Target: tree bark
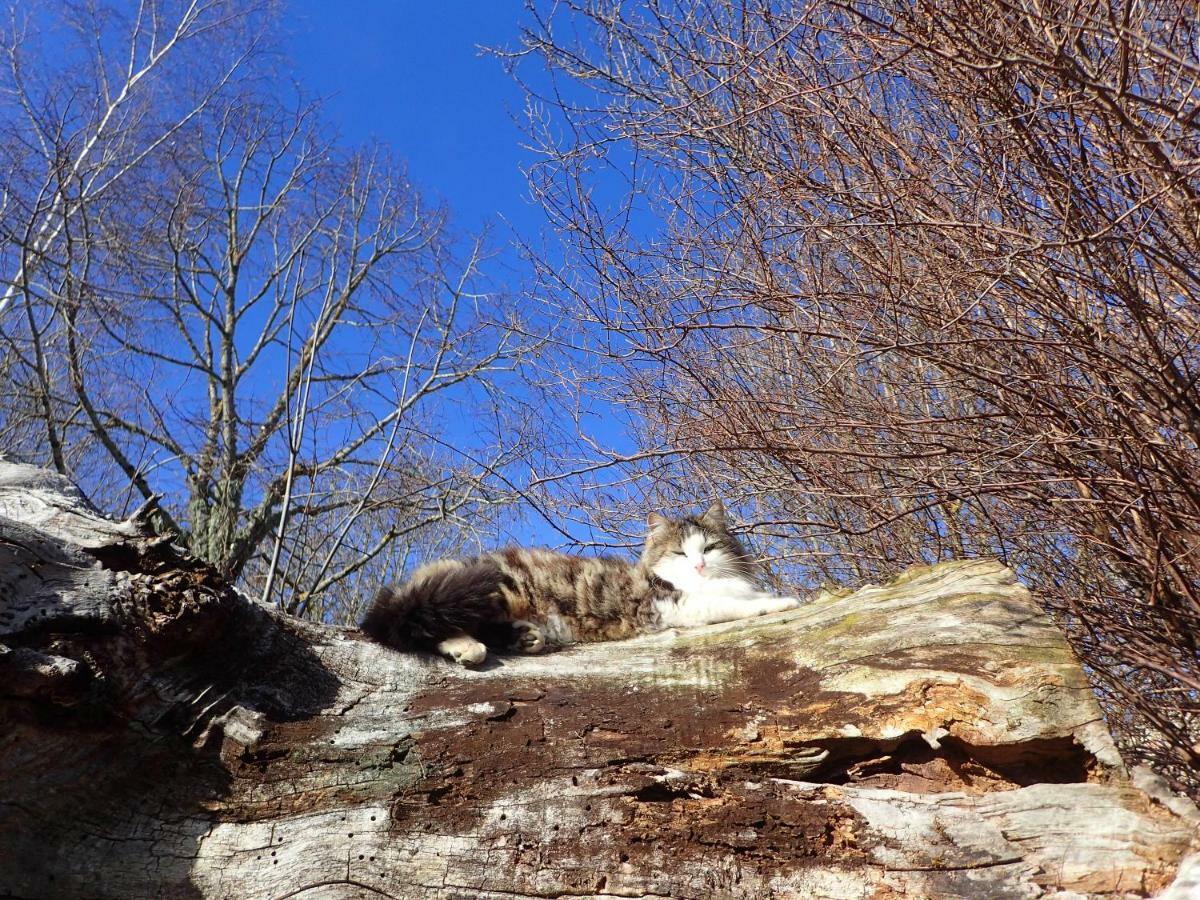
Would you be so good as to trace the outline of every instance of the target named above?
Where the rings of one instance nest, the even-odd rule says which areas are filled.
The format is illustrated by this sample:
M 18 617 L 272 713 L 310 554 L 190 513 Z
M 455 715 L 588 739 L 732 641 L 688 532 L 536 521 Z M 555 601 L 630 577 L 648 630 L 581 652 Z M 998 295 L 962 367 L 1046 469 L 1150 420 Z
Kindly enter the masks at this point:
M 139 524 L 105 520 L 64 479 L 33 468 L 0 462 L 0 893 L 16 897 L 276 897 L 884 897 L 1193 896 L 1198 877 L 1197 810 L 1145 771 L 1125 772 L 1083 674 L 1064 641 L 1009 570 L 989 560 L 908 571 L 887 585 L 823 595 L 794 613 L 530 657 L 504 658 L 477 672 L 375 646 L 354 631 L 296 622 L 240 595 L 205 566 Z

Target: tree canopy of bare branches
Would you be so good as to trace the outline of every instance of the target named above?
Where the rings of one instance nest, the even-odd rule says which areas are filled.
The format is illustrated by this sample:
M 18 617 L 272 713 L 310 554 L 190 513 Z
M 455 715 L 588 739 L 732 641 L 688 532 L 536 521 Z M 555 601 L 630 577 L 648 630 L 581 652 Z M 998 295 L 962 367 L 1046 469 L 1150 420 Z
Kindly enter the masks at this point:
M 2 114 L 4 231 L 0 235 L 1 447 L 81 480 L 99 503 L 114 509 L 141 502 L 158 528 L 180 534 L 195 554 L 293 613 L 345 620 L 412 547 L 461 543 L 506 495 L 490 477 L 521 446 L 519 427 L 478 438 L 443 414 L 457 401 L 501 412 L 491 386 L 519 363 L 531 344 L 490 290 L 482 272 L 489 247 L 451 232 L 444 209 L 426 203 L 387 147 L 347 148 L 337 141 L 315 107 L 282 94 L 262 59 L 273 27 L 268 12 L 246 3 L 146 0 L 122 17 L 88 3 L 12 20 L 3 48 L 8 67 Z M 35 39 L 50 27 L 75 36 L 58 57 L 39 49 Z M 450 447 L 474 449 L 467 457 L 446 451 Z
M 947 0 L 779 3 L 766 0 L 617 1 L 565 0 L 530 6 L 532 23 L 511 63 L 531 87 L 532 128 L 545 158 L 530 179 L 549 217 L 567 238 L 573 265 L 544 269 L 547 284 L 589 328 L 605 368 L 617 367 L 621 396 L 645 421 L 644 456 L 684 484 L 718 489 L 749 503 L 795 577 L 811 581 L 871 578 L 917 560 L 994 554 L 1025 573 L 1067 628 L 1130 751 L 1184 782 L 1200 763 L 1200 455 L 1200 203 L 1200 59 L 1194 6 L 1151 0 Z

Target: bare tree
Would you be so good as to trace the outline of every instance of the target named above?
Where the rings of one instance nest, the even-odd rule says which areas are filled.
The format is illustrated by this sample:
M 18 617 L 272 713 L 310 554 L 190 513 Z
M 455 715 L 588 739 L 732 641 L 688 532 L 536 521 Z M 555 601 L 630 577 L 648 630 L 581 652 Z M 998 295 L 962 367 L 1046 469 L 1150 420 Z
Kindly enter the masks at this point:
M 642 417 L 644 452 L 598 460 L 578 472 L 647 470 L 685 496 L 718 487 L 746 503 L 793 578 L 810 582 L 871 578 L 911 562 L 991 553 L 1020 568 L 1067 627 L 1130 751 L 1187 783 L 1200 760 L 1200 558 L 1200 352 L 1199 60 L 1195 14 L 1174 3 L 1015 0 L 782 4 L 757 0 L 627 4 L 603 0 L 532 6 L 533 23 L 512 63 L 531 86 L 533 127 L 545 156 L 530 180 L 577 263 L 542 273 L 592 333 L 591 348 L 620 373 L 616 398 Z
M 115 147 L 102 153 L 101 171 L 81 174 L 82 149 L 53 171 L 54 192 L 30 206 L 29 225 L 7 236 L 15 269 L 0 326 L 14 362 L 8 371 L 14 402 L 4 404 L 3 427 L 25 443 L 10 450 L 80 476 L 107 506 L 143 501 L 158 528 L 180 534 L 194 553 L 292 612 L 342 620 L 354 613 L 354 598 L 333 588 L 390 556 L 398 540 L 414 546 L 468 541 L 509 496 L 493 478 L 523 447 L 520 427 L 489 436 L 473 434 L 455 404 L 499 409 L 498 397 L 480 394 L 511 371 L 532 345 L 483 278 L 487 241 L 462 241 L 448 230 L 444 210 L 426 205 L 385 147 L 348 150 L 328 137 L 314 107 L 285 108 L 253 77 L 231 66 L 201 90 L 176 88 L 191 72 L 165 74 L 172 92 L 201 98 L 156 130 L 140 122 L 122 142 L 106 131 L 105 116 L 134 120 L 117 102 L 101 104 L 83 124 Z M 129 47 L 165 59 L 164 39 L 141 32 L 162 28 L 166 7 L 144 5 L 133 20 Z M 102 75 L 109 41 L 91 17 L 94 70 L 102 98 L 110 96 Z M 160 92 L 143 99 L 147 122 L 173 101 Z M 37 118 L 50 99 L 18 92 L 19 105 Z M 224 7 L 191 5 L 182 14 L 187 24 Z M 26 201 L 25 183 L 11 175 L 8 195 Z M 56 125 L 68 137 L 76 127 L 65 111 Z

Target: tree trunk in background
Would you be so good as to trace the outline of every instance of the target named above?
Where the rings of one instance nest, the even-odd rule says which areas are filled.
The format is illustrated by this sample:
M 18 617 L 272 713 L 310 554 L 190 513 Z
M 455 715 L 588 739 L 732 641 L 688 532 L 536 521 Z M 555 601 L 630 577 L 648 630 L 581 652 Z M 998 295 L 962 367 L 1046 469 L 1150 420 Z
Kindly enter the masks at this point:
M 906 573 L 888 585 L 823 596 L 798 611 L 769 618 L 580 648 L 543 657 L 505 658 L 478 672 L 388 651 L 349 631 L 292 621 L 241 597 L 201 564 L 131 521 L 116 524 L 96 514 L 66 481 L 37 469 L 0 463 L 0 895 L 20 897 L 734 897 L 918 897 L 1191 896 L 1200 883 L 1196 809 L 1145 772 L 1125 773 L 1082 672 L 1061 637 L 1008 570 L 991 561 L 956 563 Z

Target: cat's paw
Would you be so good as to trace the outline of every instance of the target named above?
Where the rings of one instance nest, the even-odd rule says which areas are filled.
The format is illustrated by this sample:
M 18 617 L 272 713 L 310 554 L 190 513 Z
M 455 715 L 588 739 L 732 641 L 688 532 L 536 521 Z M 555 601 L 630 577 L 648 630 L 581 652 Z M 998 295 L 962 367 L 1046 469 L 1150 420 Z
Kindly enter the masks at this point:
M 512 622 L 515 635 L 511 645 L 513 651 L 525 654 L 540 654 L 546 647 L 546 641 L 543 632 L 536 624 L 522 620 Z
M 487 658 L 487 649 L 485 645 L 474 638 L 464 634 L 460 634 L 444 640 L 437 645 L 438 652 L 459 664 L 465 666 L 477 666 Z
M 798 608 L 801 604 L 800 599 L 793 597 L 776 597 L 766 601 L 761 614 L 772 614 L 792 610 Z

